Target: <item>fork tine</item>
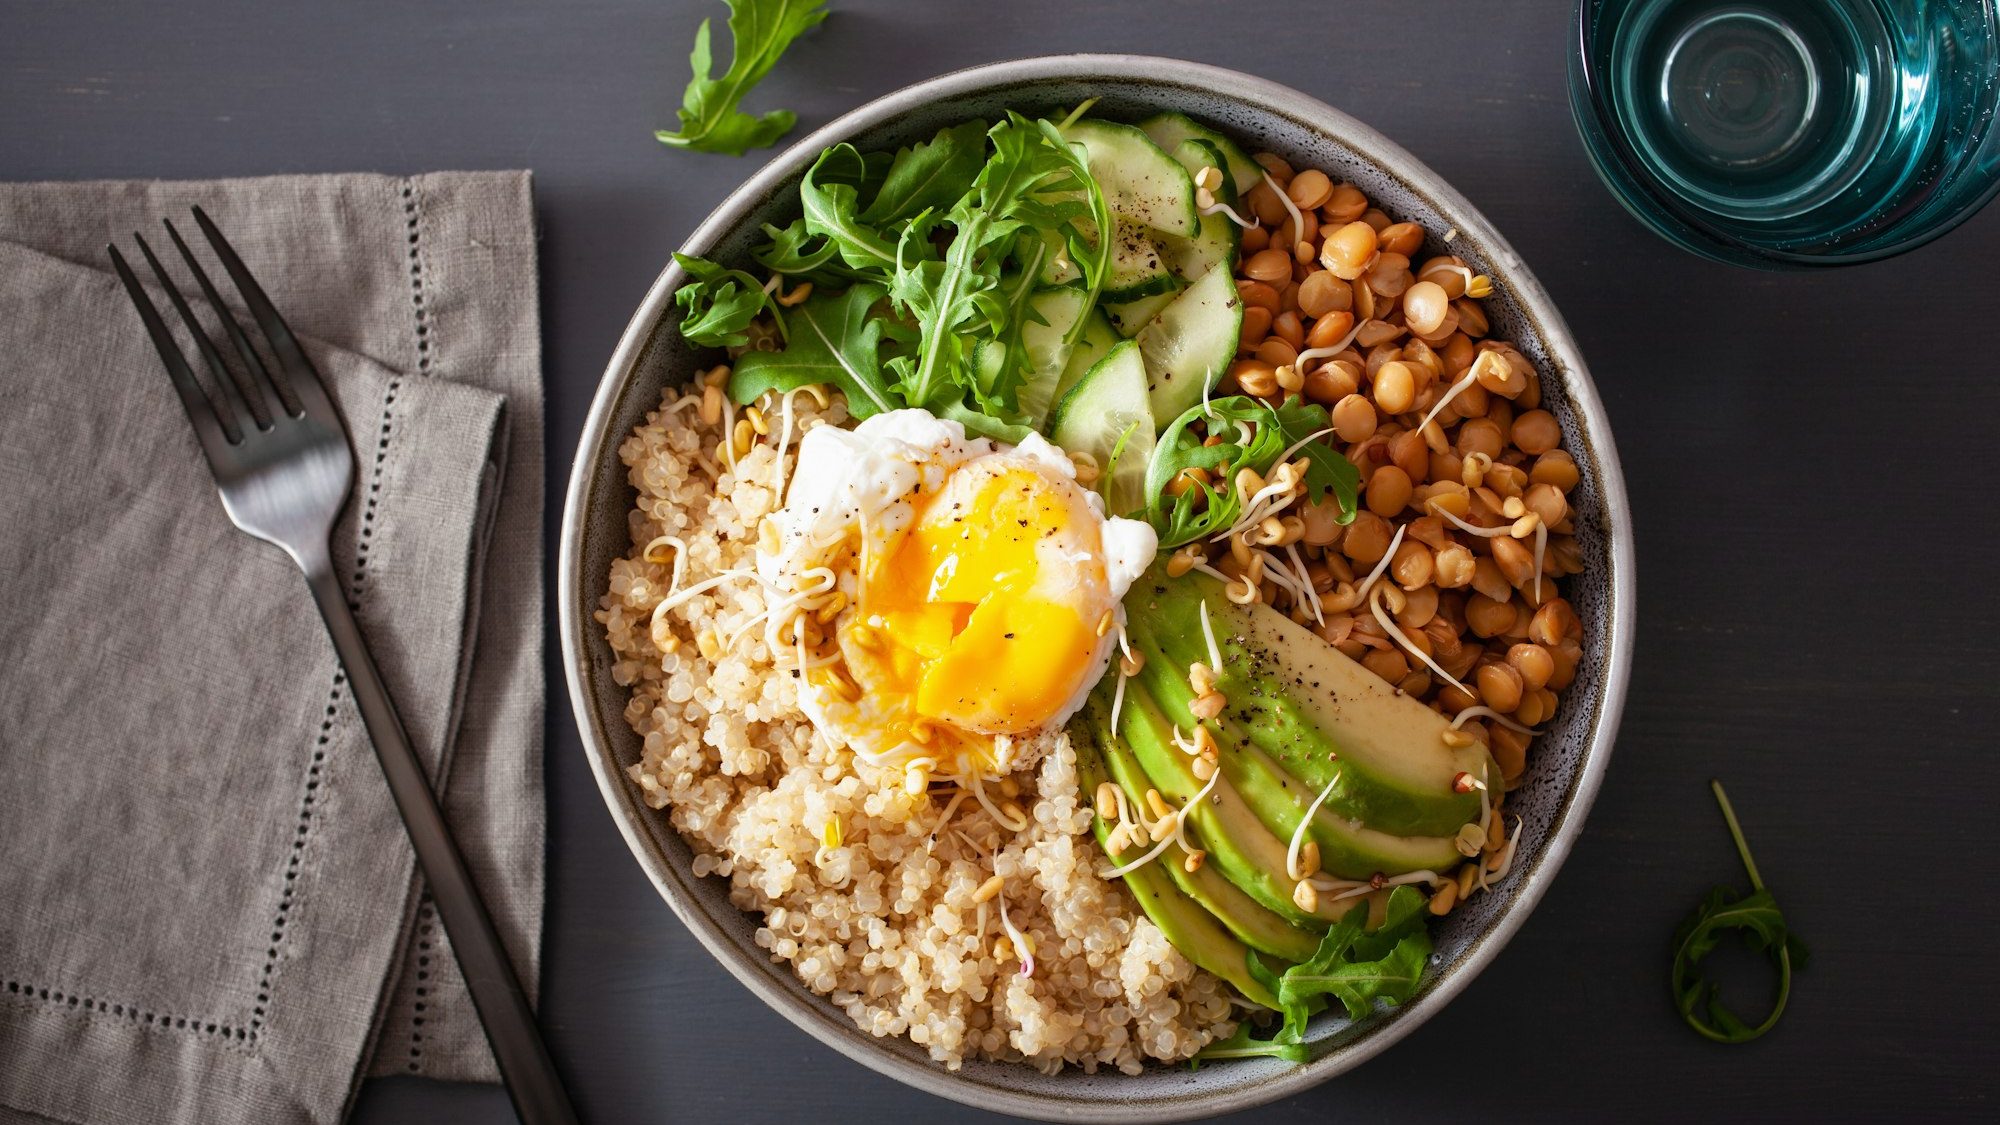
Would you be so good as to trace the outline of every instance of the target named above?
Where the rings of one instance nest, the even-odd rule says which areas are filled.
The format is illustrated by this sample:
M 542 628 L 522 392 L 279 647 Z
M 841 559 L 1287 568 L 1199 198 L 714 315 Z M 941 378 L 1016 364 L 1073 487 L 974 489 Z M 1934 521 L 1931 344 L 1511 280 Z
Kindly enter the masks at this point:
M 239 439 L 247 423 L 261 429 L 269 429 L 270 419 L 253 403 L 247 403 L 197 319 L 147 242 L 135 233 L 139 249 L 192 337 L 214 383 L 228 406 L 216 411 L 226 430 L 233 432 L 232 443 Z M 221 310 L 221 315 L 227 316 L 227 310 Z
M 114 266 L 158 352 L 206 457 L 212 465 L 227 455 L 227 446 L 241 437 L 228 431 L 188 365 L 156 308 L 149 299 L 123 256 L 114 245 L 107 248 Z
M 338 419 L 318 374 L 284 320 L 231 245 L 199 205 L 191 208 L 197 224 L 240 293 L 286 377 L 277 383 L 281 394 L 286 395 L 286 405 L 296 413 L 309 406 L 331 419 Z
M 225 331 L 240 359 L 248 381 L 241 388 L 246 398 L 256 405 L 259 426 L 266 429 L 279 414 L 291 415 L 296 413 L 292 408 L 293 401 L 277 383 L 223 301 L 219 293 L 170 220 L 163 222 L 170 236 L 210 304 L 217 309 Z

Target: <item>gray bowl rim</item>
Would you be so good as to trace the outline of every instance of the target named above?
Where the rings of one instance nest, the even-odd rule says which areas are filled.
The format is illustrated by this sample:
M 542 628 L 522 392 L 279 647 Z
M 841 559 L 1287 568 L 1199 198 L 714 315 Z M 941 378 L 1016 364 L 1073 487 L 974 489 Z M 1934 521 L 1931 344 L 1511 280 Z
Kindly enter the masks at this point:
M 581 571 L 588 495 L 623 436 L 608 433 L 621 395 L 685 274 L 671 259 L 645 295 L 607 365 L 581 432 L 564 501 L 557 574 L 560 645 L 566 681 L 583 746 L 602 795 L 629 848 L 673 913 L 729 972 L 762 1001 L 809 1035 L 878 1073 L 935 1095 L 986 1110 L 1045 1120 L 1115 1122 L 1178 1121 L 1245 1110 L 1303 1091 L 1365 1062 L 1414 1030 L 1462 991 L 1506 945 L 1541 899 L 1579 836 L 1606 772 L 1622 714 L 1632 658 L 1636 610 L 1634 545 L 1624 479 L 1604 407 L 1569 330 L 1547 294 L 1516 253 L 1471 203 L 1407 151 L 1350 115 L 1284 85 L 1226 68 L 1157 56 L 1085 53 L 1031 57 L 979 65 L 902 87 L 839 116 L 796 142 L 730 193 L 689 236 L 681 252 L 698 255 L 718 242 L 786 179 L 807 167 L 820 151 L 935 101 L 1038 80 L 1106 80 L 1200 89 L 1286 117 L 1313 131 L 1334 136 L 1427 199 L 1506 266 L 1507 284 L 1532 320 L 1556 366 L 1597 465 L 1611 560 L 1606 668 L 1589 741 L 1568 800 L 1504 911 L 1467 954 L 1390 1021 L 1310 1062 L 1243 1085 L 1195 1094 L 1086 1103 L 995 1086 L 889 1052 L 865 1035 L 803 1002 L 785 968 L 736 947 L 693 901 L 676 869 L 635 819 L 623 776 L 592 699 L 587 575 Z

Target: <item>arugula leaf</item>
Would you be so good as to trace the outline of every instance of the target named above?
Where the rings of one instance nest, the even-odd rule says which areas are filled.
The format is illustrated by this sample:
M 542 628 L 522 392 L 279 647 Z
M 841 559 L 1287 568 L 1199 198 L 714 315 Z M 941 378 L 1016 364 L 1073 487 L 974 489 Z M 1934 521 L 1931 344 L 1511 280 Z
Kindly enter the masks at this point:
M 1019 411 L 1018 389 L 1029 368 L 1022 328 L 1045 322 L 1030 302 L 1047 256 L 1068 246 L 1093 300 L 1109 268 L 1109 250 L 1085 235 L 1111 219 L 1080 148 L 1066 144 L 1053 124 L 1012 114 L 995 126 L 973 121 L 940 130 L 931 139 L 894 153 L 862 153 L 847 143 L 824 150 L 801 180 L 801 216 L 786 226 L 765 226 L 766 242 L 751 255 L 766 270 L 831 291 L 861 283 L 881 286 L 899 315 L 882 320 L 881 391 L 893 390 L 902 402 L 962 421 L 973 434 L 1017 442 L 1033 431 Z M 752 317 L 749 297 L 740 284 L 726 293 L 724 325 Z M 1088 321 L 1080 316 L 1070 333 L 1078 335 Z
M 961 401 L 954 400 L 933 406 L 932 411 L 937 417 L 959 421 L 970 436 L 987 438 L 1016 445 L 1035 432 L 1033 427 L 974 409 Z
M 800 193 L 804 212 L 803 223 L 806 230 L 827 239 L 842 260 L 850 267 L 883 276 L 898 266 L 898 242 L 860 219 L 862 189 L 871 186 L 871 164 L 850 144 L 844 142 L 824 150 L 801 181 Z
M 1086 308 L 1095 306 L 1111 267 L 1113 246 L 1110 240 L 1097 238 L 1095 232 L 1112 230 L 1114 221 L 1100 185 L 1089 171 L 1087 150 L 1080 144 L 1067 141 L 1056 124 L 1044 119 L 1036 122 L 1046 141 L 1061 150 L 1069 167 L 1069 178 L 1075 186 L 1068 192 L 1068 215 L 1065 227 L 1045 227 L 1061 237 L 1069 249 L 1070 260 L 1077 266 L 1084 282 Z M 1074 346 L 1084 333 L 1089 317 L 1078 317 L 1064 340 L 1065 346 Z M 1080 105 L 1064 123 L 1068 124 L 1079 118 L 1096 99 L 1090 99 Z
M 1004 264 L 1014 258 L 1018 235 L 1025 231 L 1062 230 L 1090 214 L 1093 205 L 1078 197 L 1090 196 L 1101 210 L 1102 198 L 1076 154 L 1050 125 L 1011 114 L 987 133 L 993 152 L 967 192 L 935 224 L 954 228 L 942 260 L 913 260 L 908 248 L 927 243 L 935 223 L 923 212 L 911 220 L 898 246 L 901 253 L 890 294 L 918 325 L 920 337 L 916 354 L 899 370 L 903 389 L 910 402 L 928 406 L 972 391 L 977 405 L 989 413 L 1007 413 L 1022 372 L 1020 364 L 1002 365 L 995 379 L 982 386 L 967 369 L 966 335 L 1002 335 L 1012 315 L 1000 285 Z
M 860 217 L 863 222 L 879 226 L 909 219 L 924 211 L 947 208 L 969 190 L 985 160 L 986 124 L 974 120 L 940 130 L 932 140 L 898 151 L 871 203 Z
M 821 269 L 835 256 L 837 249 L 831 240 L 812 232 L 801 217 L 783 229 L 766 223 L 762 228 L 768 242 L 752 252 L 753 259 L 774 273 L 793 274 L 807 274 Z
M 1241 503 L 1227 480 L 1218 487 L 1200 483 L 1174 498 L 1166 488 L 1185 469 L 1198 467 L 1212 472 L 1226 463 L 1232 471 L 1247 467 L 1267 475 L 1281 455 L 1298 444 L 1294 455 L 1306 458 L 1305 498 L 1310 503 L 1331 492 L 1339 507 L 1339 523 L 1350 523 L 1355 513 L 1359 483 L 1359 472 L 1338 450 L 1315 437 L 1331 425 L 1326 409 L 1294 395 L 1276 408 L 1254 397 L 1237 395 L 1192 406 L 1168 426 L 1155 445 L 1146 478 L 1146 517 L 1155 529 L 1162 549 L 1169 549 L 1226 530 L 1241 514 Z M 1204 445 L 1204 435 L 1195 431 L 1196 423 L 1205 423 L 1206 435 L 1224 439 L 1216 445 Z
M 1252 1023 L 1246 1019 L 1239 1022 L 1235 1032 L 1225 1039 L 1212 1042 L 1190 1060 L 1190 1069 L 1198 1069 L 1201 1062 L 1238 1058 L 1261 1057 L 1278 1057 L 1294 1063 L 1310 1062 L 1311 1050 L 1289 1024 L 1279 1028 L 1269 1037 L 1259 1037 Z M 1281 974 L 1271 969 L 1256 951 L 1249 949 L 1246 953 L 1246 967 L 1250 976 L 1274 996 L 1278 992 L 1281 982 Z
M 1321 440 L 1331 428 L 1330 414 L 1324 407 L 1308 403 L 1301 397 L 1291 396 L 1274 411 L 1281 442 L 1280 451 L 1300 442 L 1306 442 L 1295 452 L 1306 459 L 1305 500 L 1313 502 L 1330 491 L 1343 500 L 1340 524 L 1350 523 L 1354 513 L 1353 501 L 1359 484 L 1358 470 L 1337 449 Z
M 885 295 L 881 285 L 860 282 L 839 295 L 816 293 L 789 314 L 790 334 L 786 348 L 777 352 L 750 351 L 737 360 L 728 388 L 734 401 L 747 404 L 768 390 L 781 392 L 812 383 L 833 383 L 846 395 L 850 414 L 860 419 L 905 405 L 883 380 L 880 351 L 885 325 L 876 307 Z
M 1314 1000 L 1328 995 L 1341 1002 L 1351 1019 L 1360 1019 L 1371 1011 L 1377 999 L 1394 1004 L 1413 996 L 1432 948 L 1429 933 L 1421 921 L 1426 898 L 1407 884 L 1391 892 L 1382 925 L 1372 933 L 1362 933 L 1367 907 L 1359 905 L 1328 933 L 1311 959 L 1286 971 L 1280 978 L 1278 994 L 1286 1018 L 1285 1030 L 1296 1036 L 1302 1034 Z
M 763 228 L 768 241 L 751 254 L 765 270 L 815 284 L 809 324 L 800 309 L 789 312 L 791 344 L 781 353 L 744 356 L 739 396 L 826 378 L 874 401 L 856 404 L 857 416 L 908 404 L 960 422 L 973 434 L 1017 443 L 1034 430 L 1019 411 L 1018 390 L 1029 366 L 1021 329 L 1044 321 L 1031 304 L 1047 256 L 1068 246 L 1093 302 L 1109 268 L 1109 249 L 1087 235 L 1110 226 L 1109 212 L 1080 147 L 1067 144 L 1052 123 L 1011 115 L 991 127 L 977 120 L 941 130 L 929 140 L 894 153 L 862 153 L 847 143 L 824 150 L 801 180 L 801 217 L 788 225 Z M 719 323 L 740 329 L 771 301 L 754 304 L 743 283 L 755 280 L 740 274 L 741 282 L 712 290 Z M 840 309 L 860 319 L 833 323 L 830 296 L 842 287 L 862 288 L 875 301 L 886 293 L 897 315 L 862 316 L 863 303 Z M 871 322 L 877 333 L 864 343 L 855 334 Z M 1079 335 L 1088 320 L 1080 316 L 1070 332 Z
M 999 405 L 1010 413 L 1018 411 L 1018 390 L 1021 373 L 1026 370 L 1028 362 L 1022 328 L 1029 323 L 1048 323 L 1031 305 L 1038 267 L 1047 250 L 1039 237 L 1030 236 L 1035 246 L 1019 270 L 1003 274 L 995 286 L 973 298 L 993 337 L 980 352 L 981 361 L 972 372 L 975 396 L 981 401 Z
M 697 346 L 716 347 L 741 346 L 748 342 L 747 328 L 759 313 L 769 308 L 784 332 L 784 321 L 760 282 L 745 271 L 729 269 L 701 258 L 675 253 L 673 258 L 691 278 L 673 293 L 676 306 L 682 310 L 681 335 Z
M 1809 958 L 1805 946 L 1790 932 L 1773 896 L 1763 883 L 1736 816 L 1719 781 L 1711 781 L 1712 790 L 1752 884 L 1752 893 L 1738 897 L 1728 888 L 1716 886 L 1697 909 L 1677 928 L 1671 984 L 1677 1008 L 1688 1025 L 1705 1037 L 1720 1043 L 1743 1043 L 1757 1038 L 1774 1028 L 1788 1001 L 1792 969 L 1805 967 Z M 1777 967 L 1779 977 L 1774 1005 L 1762 1023 L 1750 1027 L 1722 1003 L 1717 984 L 1698 975 L 1700 962 L 1716 949 L 1725 931 L 1737 930 L 1748 949 L 1766 954 Z
M 656 131 L 657 139 L 670 146 L 739 156 L 749 149 L 771 146 L 795 125 L 797 115 L 781 108 L 755 118 L 737 109 L 742 97 L 772 69 L 792 41 L 825 18 L 824 0 L 724 0 L 731 11 L 728 23 L 732 41 L 731 63 L 721 79 L 712 79 L 711 20 L 704 19 L 697 31 L 690 59 L 692 74 L 679 114 L 680 129 Z
M 1246 1022 L 1228 1039 L 1211 1044 L 1196 1056 L 1196 1061 L 1262 1056 L 1306 1063 L 1314 1052 L 1303 1036 L 1311 1016 L 1326 1006 L 1328 996 L 1342 1003 L 1350 1019 L 1362 1019 L 1380 1002 L 1399 1005 L 1414 995 L 1433 946 L 1425 923 L 1425 895 L 1408 885 L 1395 887 L 1386 902 L 1383 921 L 1372 933 L 1366 929 L 1367 904 L 1358 904 L 1327 932 L 1312 957 L 1273 977 L 1254 952 L 1250 956 L 1250 972 L 1272 987 L 1280 1002 L 1284 1022 L 1266 1035 L 1255 1035 Z
M 1259 1038 L 1253 1025 L 1246 1020 L 1238 1023 L 1236 1031 L 1228 1038 L 1211 1042 L 1190 1059 L 1190 1069 L 1198 1069 L 1202 1062 L 1258 1057 L 1276 1057 L 1292 1063 L 1301 1064 L 1311 1061 L 1312 1051 L 1305 1043 L 1285 1041 L 1280 1038 Z

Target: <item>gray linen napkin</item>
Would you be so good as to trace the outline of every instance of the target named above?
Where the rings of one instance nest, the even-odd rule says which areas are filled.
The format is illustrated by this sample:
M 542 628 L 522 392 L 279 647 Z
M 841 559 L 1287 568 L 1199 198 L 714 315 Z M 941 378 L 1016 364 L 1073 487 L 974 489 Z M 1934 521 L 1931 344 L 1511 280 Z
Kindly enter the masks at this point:
M 357 175 L 182 183 L 130 182 L 0 185 L 0 1120 L 329 1122 L 342 1118 L 364 1071 L 492 1081 L 493 1063 L 322 627 L 292 563 L 229 525 L 160 365 L 104 258 L 104 244 L 182 217 L 197 202 L 217 220 L 308 347 L 343 414 L 358 455 L 356 493 L 334 535 L 334 554 L 369 641 L 527 986 L 536 985 L 543 890 L 541 579 L 542 418 L 532 213 L 527 173 L 448 173 L 402 179 Z M 216 328 L 188 278 L 181 288 Z

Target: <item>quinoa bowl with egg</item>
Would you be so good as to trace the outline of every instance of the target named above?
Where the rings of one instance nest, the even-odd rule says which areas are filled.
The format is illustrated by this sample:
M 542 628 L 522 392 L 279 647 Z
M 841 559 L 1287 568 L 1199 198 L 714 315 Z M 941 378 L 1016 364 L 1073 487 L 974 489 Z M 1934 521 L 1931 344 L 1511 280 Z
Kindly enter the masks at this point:
M 670 265 L 636 314 L 607 371 L 583 434 L 566 501 L 560 560 L 561 645 L 579 726 L 605 798 L 636 856 L 674 912 L 751 991 L 819 1039 L 893 1078 L 985 1108 L 1051 1119 L 1160 1121 L 1247 1108 L 1325 1079 L 1383 1049 L 1450 999 L 1507 940 L 1559 866 L 1593 797 L 1615 734 L 1632 631 L 1632 555 L 1621 480 L 1601 408 L 1566 330 L 1531 275 L 1473 209 L 1408 155 L 1338 112 L 1271 83 L 1194 64 L 1120 56 L 1068 56 L 986 66 L 923 83 L 859 109 L 799 142 L 734 193 L 689 240 L 687 254 L 744 263 L 765 224 L 782 227 L 799 214 L 798 182 L 822 150 L 846 140 L 864 151 L 895 150 L 962 120 L 1047 111 L 1092 99 L 1108 118 L 1133 120 L 1166 108 L 1213 122 L 1246 146 L 1337 178 L 1492 282 L 1491 331 L 1540 374 L 1541 405 L 1574 467 L 1563 525 L 1565 602 L 1577 617 L 1571 672 L 1526 761 L 1508 765 L 1508 859 L 1495 888 L 1441 919 L 1420 987 L 1398 1007 L 1314 1019 L 1310 1062 L 1250 1058 L 1189 1069 L 1186 1058 L 1232 1030 L 1244 1011 L 1224 982 L 1189 961 L 1114 880 L 1091 832 L 1096 803 L 1060 723 L 1075 711 L 1075 682 L 1116 661 L 1109 640 L 1123 629 L 1119 599 L 1143 567 L 1119 561 L 1120 521 L 1078 497 L 1091 466 L 948 431 L 920 436 L 940 472 L 1035 482 L 1047 528 L 1081 528 L 1099 565 L 1052 600 L 1029 592 L 984 612 L 1008 642 L 1036 636 L 1045 645 L 989 681 L 1010 686 L 935 753 L 906 753 L 908 725 L 868 711 L 903 664 L 885 658 L 878 676 L 814 674 L 815 654 L 785 652 L 810 640 L 832 652 L 850 643 L 839 562 L 784 550 L 809 530 L 783 487 L 806 476 L 818 482 L 866 460 L 867 448 L 841 449 L 808 475 L 804 436 L 860 433 L 890 412 L 853 426 L 840 394 L 799 393 L 757 415 L 745 449 L 707 390 L 728 359 L 681 338 L 673 297 L 691 278 Z M 972 682 L 1011 650 L 970 645 L 951 658 Z M 913 605 L 889 632 L 892 648 L 924 633 L 927 610 Z M 922 681 L 940 697 L 925 713 L 949 713 L 954 673 L 928 668 Z M 922 576 L 936 588 L 941 551 L 928 550 Z M 991 496 L 973 491 L 971 509 L 991 511 Z M 998 589 L 994 572 L 966 579 Z

